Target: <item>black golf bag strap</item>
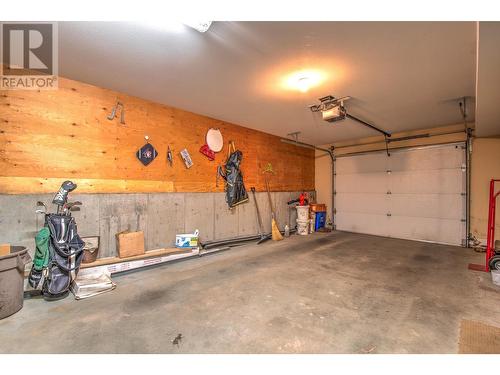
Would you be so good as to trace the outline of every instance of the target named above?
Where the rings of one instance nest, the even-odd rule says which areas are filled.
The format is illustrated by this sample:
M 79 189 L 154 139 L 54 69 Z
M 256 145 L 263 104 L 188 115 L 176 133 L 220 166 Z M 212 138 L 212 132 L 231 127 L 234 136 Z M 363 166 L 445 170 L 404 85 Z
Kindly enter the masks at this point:
M 56 244 L 53 245 L 55 246 L 53 246 L 55 250 L 60 256 L 65 258 L 69 257 L 73 255 L 77 255 L 83 252 L 83 248 L 81 249 L 77 249 L 76 251 L 72 252 L 69 246 L 68 249 L 71 251 L 67 252 L 65 251 Z
M 57 261 L 52 261 L 52 264 L 56 265 L 57 267 L 66 273 L 70 273 L 70 272 L 74 271 L 79 268 L 79 264 L 77 267 L 75 260 L 75 267 L 67 267 L 58 263 Z

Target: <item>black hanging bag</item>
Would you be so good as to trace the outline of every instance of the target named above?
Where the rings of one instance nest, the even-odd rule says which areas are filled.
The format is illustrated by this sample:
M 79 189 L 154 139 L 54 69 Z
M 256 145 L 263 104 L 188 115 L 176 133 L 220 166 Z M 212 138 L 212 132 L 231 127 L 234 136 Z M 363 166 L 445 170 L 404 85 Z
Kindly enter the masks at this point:
M 243 153 L 235 148 L 233 141 L 229 142 L 228 157 L 225 166 L 225 172 L 219 166 L 218 173 L 226 182 L 225 188 L 226 196 L 226 201 L 230 209 L 242 203 L 248 202 L 249 198 L 243 182 L 243 176 L 240 169 Z M 233 151 L 231 153 L 231 146 Z

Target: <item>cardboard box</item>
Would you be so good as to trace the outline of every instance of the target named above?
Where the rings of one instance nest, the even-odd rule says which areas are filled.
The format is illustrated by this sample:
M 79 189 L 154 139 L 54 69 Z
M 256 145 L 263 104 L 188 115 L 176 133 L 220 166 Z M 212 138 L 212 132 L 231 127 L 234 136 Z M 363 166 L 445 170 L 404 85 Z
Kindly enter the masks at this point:
M 4 256 L 10 254 L 11 249 L 10 248 L 10 244 L 0 244 L 0 256 Z
M 145 253 L 144 240 L 144 234 L 142 231 L 134 232 L 124 231 L 116 234 L 117 240 L 118 255 L 120 258 L 124 258 L 138 255 L 142 255 Z

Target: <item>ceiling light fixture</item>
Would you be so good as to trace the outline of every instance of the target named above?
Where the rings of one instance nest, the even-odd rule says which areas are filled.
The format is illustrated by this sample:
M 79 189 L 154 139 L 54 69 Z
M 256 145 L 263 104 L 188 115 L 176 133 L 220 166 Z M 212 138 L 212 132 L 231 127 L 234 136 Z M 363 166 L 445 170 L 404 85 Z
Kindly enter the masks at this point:
M 297 90 L 303 93 L 305 93 L 315 86 L 317 86 L 324 81 L 324 75 L 317 71 L 311 70 L 303 70 L 292 73 L 284 78 L 284 86 L 288 89 Z
M 309 78 L 307 77 L 300 77 L 297 82 L 297 86 L 298 90 L 304 93 L 308 91 L 310 87 L 311 83 Z
M 185 25 L 190 27 L 202 33 L 207 32 L 210 27 L 212 23 L 212 21 L 202 21 L 200 22 L 184 22 Z

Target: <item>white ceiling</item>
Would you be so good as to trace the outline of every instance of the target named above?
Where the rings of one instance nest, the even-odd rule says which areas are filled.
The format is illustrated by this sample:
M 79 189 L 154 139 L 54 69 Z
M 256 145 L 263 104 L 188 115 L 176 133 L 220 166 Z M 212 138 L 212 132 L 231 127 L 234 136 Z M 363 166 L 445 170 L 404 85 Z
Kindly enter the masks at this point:
M 318 98 L 329 94 L 354 97 L 345 104 L 351 113 L 391 132 L 458 123 L 461 119 L 456 98 L 475 95 L 476 55 L 476 24 L 471 22 L 216 22 L 203 34 L 184 26 L 174 30 L 164 30 L 137 23 L 61 22 L 59 26 L 59 71 L 62 76 L 115 90 L 281 136 L 294 131 L 301 131 L 300 141 L 321 144 L 373 135 L 373 131 L 349 120 L 330 125 L 309 112 L 307 106 L 316 102 Z M 288 74 L 299 69 L 319 69 L 328 76 L 324 83 L 306 93 L 284 90 L 279 83 Z M 474 106 L 470 106 L 470 119 L 474 120 Z

